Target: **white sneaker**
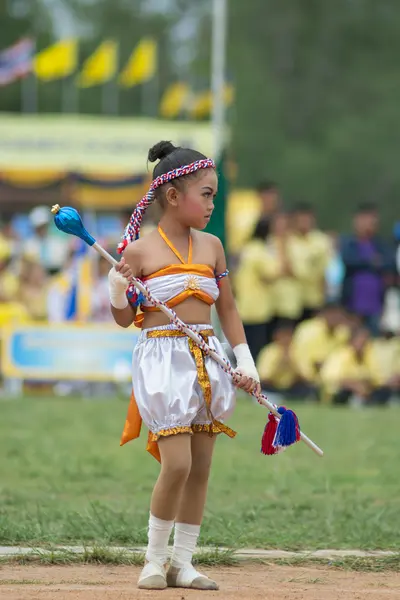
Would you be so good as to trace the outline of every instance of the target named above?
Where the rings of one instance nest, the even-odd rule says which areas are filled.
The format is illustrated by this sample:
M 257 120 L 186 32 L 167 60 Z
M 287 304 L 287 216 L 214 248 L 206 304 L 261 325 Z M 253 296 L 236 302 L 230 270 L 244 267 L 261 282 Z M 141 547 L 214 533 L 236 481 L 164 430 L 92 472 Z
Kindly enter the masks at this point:
M 169 587 L 173 587 L 188 588 L 202 590 L 218 590 L 219 588 L 216 582 L 198 572 L 190 563 L 181 568 L 171 566 L 168 571 L 167 576 L 167 583 Z
M 164 567 L 152 562 L 148 562 L 144 567 L 140 575 L 138 582 L 138 588 L 143 589 L 152 589 L 161 590 L 167 588 L 166 572 Z

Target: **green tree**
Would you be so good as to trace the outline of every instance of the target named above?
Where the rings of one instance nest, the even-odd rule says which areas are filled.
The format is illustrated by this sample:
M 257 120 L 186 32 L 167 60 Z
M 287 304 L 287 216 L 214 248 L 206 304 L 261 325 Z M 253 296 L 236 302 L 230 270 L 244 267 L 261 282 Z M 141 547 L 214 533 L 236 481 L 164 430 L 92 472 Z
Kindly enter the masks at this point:
M 361 201 L 378 201 L 388 225 L 400 207 L 396 198 L 400 192 L 400 172 L 396 164 L 395 142 L 400 132 L 397 103 L 400 90 L 400 73 L 397 59 L 400 49 L 400 8 L 396 0 L 387 0 L 377 3 L 372 0 L 289 0 L 279 3 L 268 0 L 231 0 L 230 41 L 229 49 L 230 63 L 234 70 L 236 89 L 236 119 L 232 124 L 233 146 L 239 165 L 239 182 L 244 185 L 252 185 L 267 175 L 279 180 L 289 201 L 308 199 L 318 206 L 325 225 L 344 227 L 354 204 Z

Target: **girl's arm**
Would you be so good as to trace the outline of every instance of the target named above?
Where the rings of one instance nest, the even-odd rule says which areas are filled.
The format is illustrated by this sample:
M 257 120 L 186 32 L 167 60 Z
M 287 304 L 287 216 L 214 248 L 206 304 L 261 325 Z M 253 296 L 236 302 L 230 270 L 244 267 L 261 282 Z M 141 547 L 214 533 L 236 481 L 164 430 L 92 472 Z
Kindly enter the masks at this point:
M 237 386 L 249 392 L 257 388 L 260 392 L 259 381 L 259 377 L 247 343 L 243 325 L 235 302 L 230 283 L 228 278 L 224 277 L 220 282 L 220 295 L 216 302 L 216 307 L 222 329 L 226 337 L 234 352 L 237 363 L 237 370 L 243 375 Z M 217 252 L 216 271 L 217 275 L 223 273 L 227 268 L 225 255 L 220 239 L 216 238 Z
M 129 283 L 129 279 L 133 276 L 139 276 L 140 272 L 139 261 L 139 256 L 133 245 L 128 245 L 124 253 L 124 256 L 116 267 L 111 269 L 109 273 L 109 289 L 111 309 L 112 314 L 116 323 L 122 327 L 127 328 L 133 323 L 136 315 L 136 308 L 130 304 L 127 298 L 126 293 Z

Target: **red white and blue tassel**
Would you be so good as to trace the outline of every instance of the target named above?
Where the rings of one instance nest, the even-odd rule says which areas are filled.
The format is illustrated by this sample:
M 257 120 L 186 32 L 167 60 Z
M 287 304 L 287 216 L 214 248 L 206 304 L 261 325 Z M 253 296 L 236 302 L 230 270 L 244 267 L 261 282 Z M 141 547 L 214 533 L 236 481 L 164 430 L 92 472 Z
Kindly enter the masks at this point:
M 143 293 L 137 290 L 137 288 L 133 286 L 135 285 L 130 285 L 126 293 L 129 303 L 135 307 L 137 307 L 141 305 L 145 300 L 146 299 Z
M 276 409 L 281 416 L 280 420 L 271 411 L 268 415 L 268 420 L 262 437 L 261 448 L 261 452 L 265 455 L 274 455 L 300 440 L 300 429 L 297 416 L 292 410 L 287 409 L 282 405 Z

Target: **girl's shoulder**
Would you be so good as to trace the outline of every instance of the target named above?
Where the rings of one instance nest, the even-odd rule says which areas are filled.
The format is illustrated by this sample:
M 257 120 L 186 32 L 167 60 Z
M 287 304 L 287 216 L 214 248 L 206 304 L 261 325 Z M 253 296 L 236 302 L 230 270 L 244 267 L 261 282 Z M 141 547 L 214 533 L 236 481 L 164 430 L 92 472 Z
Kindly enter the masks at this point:
M 207 232 L 191 229 L 191 235 L 194 242 L 198 242 L 202 244 L 202 245 L 206 245 L 210 247 L 214 247 L 215 249 L 219 249 L 222 247 L 222 243 L 220 239 L 216 236 Z
M 159 238 L 157 231 L 152 231 L 134 241 L 128 244 L 125 251 L 125 255 L 133 257 L 138 256 L 144 253 L 150 248 L 154 247 L 154 244 Z
M 147 263 L 151 256 L 151 260 L 157 260 L 157 256 L 162 253 L 162 248 L 158 248 L 160 246 L 157 233 L 151 232 L 144 236 L 128 244 L 124 252 L 123 256 L 127 262 L 135 272 L 136 276 L 141 276 L 146 267 Z

